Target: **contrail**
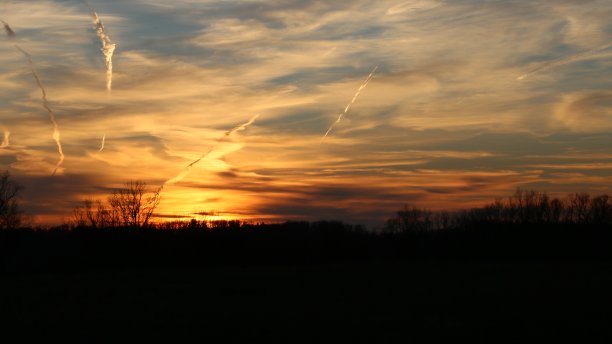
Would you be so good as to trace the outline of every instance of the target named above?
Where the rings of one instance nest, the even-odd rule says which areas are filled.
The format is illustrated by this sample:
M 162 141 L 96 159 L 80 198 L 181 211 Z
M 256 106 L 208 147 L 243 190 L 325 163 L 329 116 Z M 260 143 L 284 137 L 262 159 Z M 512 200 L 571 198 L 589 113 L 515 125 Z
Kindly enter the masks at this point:
M 4 21 L 0 19 L 0 21 L 3 25 L 6 33 L 9 38 L 13 38 L 15 37 L 15 33 L 8 24 Z
M 341 122 L 342 118 L 347 114 L 351 107 L 355 102 L 363 89 L 367 86 L 369 82 L 373 79 L 374 75 L 378 68 L 378 66 L 376 66 L 371 72 L 366 79 L 359 88 L 352 99 L 349 103 L 344 110 L 344 112 L 340 114 L 338 118 L 329 128 L 325 134 L 322 138 L 319 144 L 323 143 L 324 140 L 338 123 Z
M 86 0 L 81 0 L 88 8 L 93 21 L 94 29 L 102 45 L 101 50 L 105 58 L 106 70 L 106 87 L 109 95 L 112 90 L 112 74 L 113 72 L 112 59 L 116 45 L 110 38 L 106 33 L 104 25 L 97 13 L 93 8 L 90 3 Z M 104 148 L 106 134 L 104 134 L 99 152 L 102 152 Z
M 104 149 L 105 145 L 105 141 L 106 135 L 104 134 L 102 138 L 101 144 L 100 148 L 98 152 L 102 152 Z
M 5 148 L 9 146 L 9 143 L 10 133 L 7 129 L 3 129 L 3 140 L 1 144 L 0 143 L 0 148 Z M 4 20 L 0 19 L 0 21 L 3 25 L 6 33 L 9 39 L 15 37 L 15 33 L 10 27 Z
M 112 58 L 116 45 L 110 38 L 106 33 L 105 28 L 97 13 L 91 9 L 91 15 L 93 20 L 94 28 L 99 39 L 102 45 L 101 50 L 105 58 L 106 68 L 107 72 L 106 81 L 106 87 L 108 92 L 111 92 L 112 86 L 112 72 L 113 74 Z
M 55 175 L 58 169 L 63 162 L 65 157 L 63 153 L 60 137 L 60 133 L 58 125 L 56 121 L 54 112 L 49 105 L 46 95 L 46 92 L 40 79 L 37 73 L 33 62 L 30 54 L 23 49 L 19 46 L 15 44 L 15 48 L 19 50 L 28 60 L 31 72 L 35 79 L 37 84 L 41 91 L 42 95 L 42 100 L 43 106 L 49 114 L 50 120 L 52 124 L 53 128 L 53 138 L 57 146 L 58 151 L 59 155 L 59 160 L 56 165 L 53 171 L 52 175 Z
M 236 127 L 231 130 L 227 131 L 221 138 L 217 140 L 216 144 L 203 154 L 197 159 L 188 165 L 175 177 L 167 181 L 160 187 L 160 192 L 165 185 L 177 183 L 181 180 L 190 172 L 191 168 L 205 158 L 216 149 L 218 145 L 224 141 L 233 134 L 239 131 L 245 130 L 249 126 L 259 117 L 259 115 L 255 115 L 247 122 Z
M 3 140 L 0 146 L 0 148 L 5 148 L 9 146 L 9 142 L 10 132 L 6 129 L 4 129 L 4 133 Z
M 587 57 L 598 52 L 605 50 L 612 47 L 612 43 L 611 43 L 596 48 L 573 55 L 559 60 L 547 62 L 528 72 L 518 77 L 517 76 L 517 80 L 523 80 L 532 75 L 544 70 L 571 63 L 582 58 Z

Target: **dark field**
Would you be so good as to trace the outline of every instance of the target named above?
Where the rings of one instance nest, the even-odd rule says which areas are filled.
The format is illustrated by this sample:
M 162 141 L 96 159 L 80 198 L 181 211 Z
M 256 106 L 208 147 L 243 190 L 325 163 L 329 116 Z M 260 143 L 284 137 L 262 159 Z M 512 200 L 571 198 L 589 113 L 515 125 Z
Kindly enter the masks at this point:
M 490 343 L 571 340 L 593 343 L 609 343 L 612 338 L 612 267 L 610 229 L 563 227 L 527 231 L 508 228 L 504 229 L 414 233 L 382 235 L 363 232 L 334 223 L 310 225 L 304 223 L 216 230 L 190 230 L 174 231 L 122 229 L 37 232 L 19 230 L 3 232 L 0 241 L 2 256 L 1 309 L 5 333 L 16 330 L 21 337 L 59 338 L 81 342 L 133 340 L 139 342 L 154 340 L 178 342 L 260 342 L 273 340 L 291 343 L 333 342 L 370 343 L 447 342 L 459 339 Z
M 7 278 L 2 284 L 2 312 L 10 318 L 8 324 L 26 325 L 25 337 L 53 335 L 85 342 L 95 338 L 132 338 L 140 340 L 166 338 L 173 341 L 253 342 L 273 339 L 290 342 L 344 341 L 378 343 L 405 342 L 412 339 L 423 341 L 449 341 L 462 338 L 485 342 L 522 342 L 534 340 L 548 341 L 565 338 L 606 343 L 612 338 L 610 327 L 612 280 L 612 263 L 540 262 L 472 263 L 418 262 L 419 263 L 257 267 L 215 267 L 195 269 L 132 269 L 83 273 L 28 274 Z

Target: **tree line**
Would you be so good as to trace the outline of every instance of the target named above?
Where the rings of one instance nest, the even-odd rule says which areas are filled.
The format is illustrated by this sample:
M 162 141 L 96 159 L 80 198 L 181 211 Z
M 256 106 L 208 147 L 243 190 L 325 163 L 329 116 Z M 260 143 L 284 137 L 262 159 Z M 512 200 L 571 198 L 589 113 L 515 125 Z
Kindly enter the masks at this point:
M 458 211 L 433 211 L 408 204 L 385 222 L 382 232 L 391 233 L 424 232 L 435 230 L 460 229 L 499 225 L 516 225 L 528 227 L 535 225 L 551 226 L 555 225 L 607 226 L 612 225 L 612 201 L 607 194 L 593 196 L 585 192 L 572 193 L 563 198 L 551 197 L 545 192 L 518 188 L 514 194 L 506 198 L 499 198 L 481 207 Z M 119 227 L 132 228 L 155 227 L 169 229 L 177 229 L 203 227 L 212 228 L 241 228 L 239 221 L 221 221 L 205 225 L 195 220 L 184 222 L 170 222 L 159 224 L 154 224 L 155 211 L 160 201 L 159 191 L 148 190 L 146 182 L 136 180 L 125 183 L 121 188 L 114 189 L 105 200 L 87 199 L 74 208 L 70 218 L 64 227 L 73 228 L 115 228 Z M 19 206 L 19 195 L 23 187 L 12 179 L 7 171 L 0 175 L 0 229 L 18 228 L 24 224 L 25 217 Z
M 565 198 L 552 198 L 546 193 L 533 190 L 525 190 L 518 188 L 514 194 L 504 199 L 497 199 L 493 202 L 480 207 L 456 212 L 440 211 L 432 211 L 414 206 L 406 206 L 401 210 L 397 211 L 396 215 L 388 220 L 384 228 L 388 232 L 394 233 L 401 232 L 417 232 L 437 230 L 469 228 L 496 225 L 514 225 L 527 226 L 540 225 L 544 226 L 555 225 L 568 225 L 599 226 L 612 225 L 612 202 L 607 194 L 592 196 L 585 192 L 568 194 Z

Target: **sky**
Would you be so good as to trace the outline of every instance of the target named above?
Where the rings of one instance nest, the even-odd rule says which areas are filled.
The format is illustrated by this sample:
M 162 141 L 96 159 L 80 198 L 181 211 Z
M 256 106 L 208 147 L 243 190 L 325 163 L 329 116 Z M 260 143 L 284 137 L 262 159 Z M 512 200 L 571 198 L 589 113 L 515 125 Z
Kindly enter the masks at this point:
M 612 193 L 612 2 L 608 0 L 360 0 L 348 1 L 282 0 L 241 1 L 227 0 L 12 0 L 0 1 L 0 17 L 11 29 L 0 36 L 0 128 L 4 135 L 0 152 L 0 170 L 7 170 L 23 185 L 22 206 L 38 223 L 61 224 L 84 199 L 105 199 L 110 192 L 131 180 L 143 180 L 153 190 L 164 184 L 158 219 L 183 218 L 213 219 L 222 218 L 260 221 L 334 219 L 377 226 L 407 203 L 435 209 L 466 209 L 512 194 L 516 188 L 535 189 L 561 196 L 571 192 Z M 96 30 L 90 11 L 95 11 L 104 28 Z M 112 74 L 101 47 L 112 54 Z M 361 92 L 347 112 L 346 107 L 360 88 Z M 44 100 L 33 71 L 47 94 Z M 323 135 L 341 117 L 323 141 Z M 375 69 L 366 87 L 361 87 Z

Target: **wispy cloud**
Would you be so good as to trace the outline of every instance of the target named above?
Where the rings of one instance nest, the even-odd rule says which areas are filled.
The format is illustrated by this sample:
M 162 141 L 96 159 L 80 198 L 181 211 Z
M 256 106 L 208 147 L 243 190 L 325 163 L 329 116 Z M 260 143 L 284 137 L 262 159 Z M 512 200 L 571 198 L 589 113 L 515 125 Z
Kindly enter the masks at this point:
M 8 147 L 10 143 L 9 141 L 10 135 L 10 130 L 9 132 L 6 128 L 4 129 L 3 130 L 3 138 L 2 142 L 0 146 L 0 148 L 4 148 Z
M 439 0 L 409 0 L 393 6 L 388 9 L 386 13 L 388 15 L 395 15 L 407 12 L 411 12 L 421 10 L 426 10 L 434 8 L 440 6 L 442 2 Z
M 530 71 L 518 77 L 517 76 L 517 80 L 523 80 L 537 73 L 550 69 L 571 63 L 577 61 L 589 58 L 598 53 L 606 50 L 612 47 L 612 42 L 611 44 L 607 44 L 576 54 L 557 60 L 544 63 Z
M 554 118 L 556 126 L 566 130 L 580 132 L 597 132 L 606 131 L 612 129 L 612 92 L 606 91 L 583 91 L 565 94 L 555 108 Z

